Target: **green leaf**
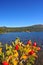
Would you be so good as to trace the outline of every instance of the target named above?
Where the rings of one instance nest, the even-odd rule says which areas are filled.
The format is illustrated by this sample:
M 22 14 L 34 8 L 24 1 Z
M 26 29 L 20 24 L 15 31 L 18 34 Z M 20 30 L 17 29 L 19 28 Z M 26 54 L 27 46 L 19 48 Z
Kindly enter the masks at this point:
M 31 63 L 27 63 L 27 65 L 33 65 Z
M 34 64 L 34 62 L 35 58 L 32 56 L 30 56 L 28 61 L 33 64 Z

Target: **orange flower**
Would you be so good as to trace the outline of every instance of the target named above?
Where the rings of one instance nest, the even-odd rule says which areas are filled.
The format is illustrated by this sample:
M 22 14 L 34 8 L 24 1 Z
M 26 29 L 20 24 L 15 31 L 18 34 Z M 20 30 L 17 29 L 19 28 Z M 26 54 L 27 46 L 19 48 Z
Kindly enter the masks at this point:
M 2 48 L 0 48 L 0 53 L 2 50 Z
M 29 57 L 27 55 L 23 55 L 23 57 L 22 55 L 20 59 L 24 59 L 25 60 Z
M 38 51 L 42 49 L 40 48 L 39 46 L 37 49 Z

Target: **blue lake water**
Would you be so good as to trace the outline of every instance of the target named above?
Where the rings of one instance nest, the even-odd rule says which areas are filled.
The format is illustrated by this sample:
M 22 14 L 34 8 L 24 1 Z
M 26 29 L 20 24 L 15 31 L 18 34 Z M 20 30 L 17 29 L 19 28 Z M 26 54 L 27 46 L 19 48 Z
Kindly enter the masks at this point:
M 12 33 L 8 33 L 0 34 L 0 42 L 4 43 L 2 44 L 6 43 L 10 43 L 16 39 L 17 37 L 21 39 L 20 40 L 24 42 L 25 44 L 27 41 L 28 40 L 32 40 L 32 42 L 36 41 L 37 43 L 37 44 L 41 45 L 42 44 L 43 46 L 43 32 L 10 32 Z

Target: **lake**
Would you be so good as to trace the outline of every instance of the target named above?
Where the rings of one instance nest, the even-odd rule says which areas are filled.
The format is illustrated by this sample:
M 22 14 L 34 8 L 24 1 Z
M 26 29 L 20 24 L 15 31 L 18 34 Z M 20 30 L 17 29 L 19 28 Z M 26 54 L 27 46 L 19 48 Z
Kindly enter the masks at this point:
M 24 42 L 25 44 L 27 41 L 28 40 L 32 40 L 32 42 L 36 41 L 38 45 L 43 45 L 43 32 L 12 32 L 8 33 L 0 34 L 0 43 L 1 41 L 4 45 L 4 43 L 9 43 L 9 44 L 17 38 L 17 37 L 21 39 L 20 40 Z
M 1 41 L 4 45 L 6 43 L 11 44 L 12 41 L 16 41 L 15 40 L 17 37 L 21 39 L 20 40 L 24 42 L 25 44 L 28 40 L 32 40 L 32 42 L 36 41 L 39 46 L 41 46 L 41 48 L 42 48 L 38 54 L 38 59 L 36 60 L 34 65 L 43 65 L 43 32 L 10 32 L 12 33 L 8 33 L 0 34 L 0 43 Z

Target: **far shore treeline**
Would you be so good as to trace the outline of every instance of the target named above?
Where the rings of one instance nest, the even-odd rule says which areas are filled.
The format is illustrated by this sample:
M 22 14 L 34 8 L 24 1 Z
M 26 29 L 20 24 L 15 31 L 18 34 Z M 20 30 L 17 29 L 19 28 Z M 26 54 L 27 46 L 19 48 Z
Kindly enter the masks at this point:
M 43 25 L 33 25 L 33 26 L 21 27 L 0 27 L 0 33 L 13 32 L 38 32 L 36 31 L 40 32 L 38 31 L 43 31 Z

